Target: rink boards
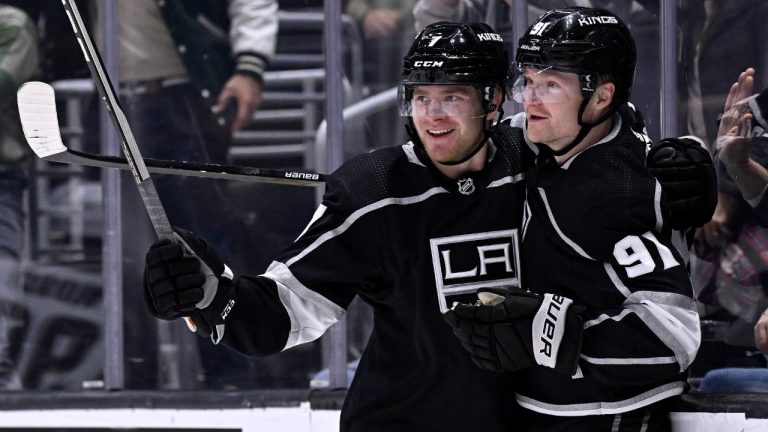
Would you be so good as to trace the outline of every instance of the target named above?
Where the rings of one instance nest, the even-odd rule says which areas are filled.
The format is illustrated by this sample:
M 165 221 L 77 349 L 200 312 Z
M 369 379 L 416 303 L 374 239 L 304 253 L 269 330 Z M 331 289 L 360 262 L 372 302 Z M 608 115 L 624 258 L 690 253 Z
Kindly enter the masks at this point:
M 289 390 L 266 392 L 202 392 L 186 391 L 164 392 L 80 392 L 76 393 L 52 392 L 47 394 L 7 393 L 0 399 L 0 431 L 19 431 L 96 432 L 128 429 L 141 432 L 167 432 L 179 430 L 201 432 L 334 432 L 338 431 L 339 408 L 343 399 L 343 392 Z M 674 432 L 763 432 L 768 430 L 768 395 L 712 395 L 688 394 L 678 401 L 672 419 Z

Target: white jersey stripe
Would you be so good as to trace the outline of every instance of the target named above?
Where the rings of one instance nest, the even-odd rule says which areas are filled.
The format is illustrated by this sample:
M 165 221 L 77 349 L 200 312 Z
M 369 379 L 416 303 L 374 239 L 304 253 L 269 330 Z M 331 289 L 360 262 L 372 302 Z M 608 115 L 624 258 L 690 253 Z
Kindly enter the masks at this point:
M 528 201 L 526 200 L 524 204 L 523 215 L 523 221 L 521 241 L 524 239 L 526 234 L 527 228 L 531 220 L 531 212 Z
M 411 197 L 395 198 L 387 198 L 368 205 L 352 213 L 339 227 L 324 234 L 319 237 L 308 247 L 288 261 L 286 262 L 286 266 L 290 266 L 317 248 L 324 243 L 343 233 L 357 221 L 361 217 L 369 213 L 389 205 L 407 205 L 419 203 L 426 200 L 435 195 L 442 193 L 448 193 L 447 190 L 441 187 L 434 187 L 420 195 Z
M 607 262 L 604 262 L 604 267 L 608 276 L 613 283 L 615 288 L 625 297 L 627 297 L 632 293 L 627 286 L 623 283 L 611 264 Z
M 507 184 L 514 183 L 513 184 L 525 179 L 526 175 L 521 173 L 517 175 L 504 177 L 498 180 L 492 182 L 486 187 L 489 188 L 498 187 Z
M 680 366 L 681 371 L 685 370 L 693 361 L 698 351 L 701 339 L 700 322 L 695 303 L 692 298 L 678 294 L 647 291 L 633 293 L 625 302 L 624 307 L 633 311 L 643 322 L 674 354 Z
M 418 158 L 415 153 L 414 148 L 414 143 L 410 142 L 402 146 L 403 151 L 404 151 L 409 162 L 420 166 L 425 167 L 425 166 Z
M 678 252 L 682 258 L 685 266 L 689 266 L 690 256 L 690 249 L 685 237 L 685 232 L 676 230 L 672 230 L 671 235 L 671 239 L 672 245 Z
M 327 208 L 326 206 L 321 204 L 318 207 L 314 213 L 311 219 L 304 229 L 299 235 L 297 239 L 302 237 L 307 231 L 311 225 L 321 217 L 325 212 Z
M 658 233 L 662 231 L 663 223 L 663 219 L 661 209 L 661 199 L 662 189 L 660 183 L 655 179 L 654 198 L 654 208 L 656 220 L 655 229 Z
M 621 130 L 623 120 L 616 112 L 612 117 L 614 124 L 610 133 L 602 139 L 596 143 L 589 147 L 591 147 L 608 143 L 612 143 L 613 141 L 618 135 Z M 573 155 L 559 167 L 564 170 L 569 169 L 570 165 L 583 153 L 584 149 Z
M 660 386 L 628 399 L 614 402 L 594 402 L 590 403 L 561 405 L 542 402 L 516 393 L 516 399 L 521 406 L 536 412 L 558 416 L 580 416 L 614 414 L 632 411 L 652 404 L 659 401 L 682 393 L 686 384 L 681 381 L 677 381 Z
M 591 364 L 602 365 L 647 365 L 670 364 L 676 363 L 676 359 L 674 356 L 662 357 L 632 358 L 600 358 L 590 357 L 580 353 L 580 358 Z
M 320 337 L 326 330 L 343 316 L 345 310 L 331 301 L 314 291 L 308 288 L 298 281 L 287 266 L 280 262 L 273 262 L 263 276 L 272 279 L 276 284 L 279 297 L 290 318 L 291 328 L 284 350 L 300 344 L 312 341 Z
M 614 418 L 614 422 L 612 426 L 611 432 L 619 432 L 620 430 L 621 421 L 622 417 L 621 413 L 617 413 Z
M 620 321 L 629 314 L 633 312 L 627 309 L 623 309 L 618 315 L 612 316 L 605 314 L 601 314 L 598 318 L 585 322 L 582 329 L 586 329 L 593 326 L 601 323 L 607 320 Z
M 541 196 L 543 202 L 546 208 L 547 213 L 551 224 L 563 241 L 571 247 L 575 251 L 580 255 L 585 258 L 595 261 L 592 257 L 587 254 L 581 247 L 565 235 L 560 229 L 555 219 L 548 201 L 545 190 L 542 188 L 537 188 Z

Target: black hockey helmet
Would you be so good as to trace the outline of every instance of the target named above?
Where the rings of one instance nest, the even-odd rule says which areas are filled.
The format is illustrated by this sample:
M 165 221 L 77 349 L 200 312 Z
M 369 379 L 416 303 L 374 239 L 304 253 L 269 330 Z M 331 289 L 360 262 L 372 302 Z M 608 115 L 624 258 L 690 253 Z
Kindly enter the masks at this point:
M 614 99 L 617 105 L 628 102 L 634 78 L 637 54 L 634 39 L 626 26 L 618 16 L 604 9 L 575 7 L 550 10 L 540 16 L 529 28 L 526 34 L 519 39 L 515 61 L 519 70 L 525 67 L 552 68 L 577 73 L 580 79 L 582 93 L 587 99 L 593 93 L 602 76 L 615 84 L 616 88 Z
M 549 11 L 540 16 L 529 28 L 525 35 L 520 38 L 515 60 L 518 72 L 528 67 L 539 69 L 555 69 L 574 73 L 579 76 L 580 89 L 584 98 L 580 108 L 577 120 L 582 129 L 572 143 L 553 154 L 562 156 L 583 140 L 592 128 L 610 118 L 620 105 L 628 103 L 634 78 L 636 62 L 636 48 L 633 37 L 626 26 L 618 16 L 604 9 L 577 7 L 568 7 Z M 612 82 L 615 86 L 612 107 L 599 119 L 592 123 L 583 123 L 582 116 L 590 98 L 600 82 Z M 512 88 L 514 92 L 520 81 L 516 81 Z
M 404 59 L 401 81 L 398 91 L 398 99 L 401 115 L 411 116 L 411 98 L 414 86 L 423 85 L 470 85 L 478 90 L 486 114 L 499 110 L 498 120 L 504 115 L 501 106 L 505 97 L 509 73 L 509 59 L 504 40 L 489 25 L 482 23 L 456 23 L 443 21 L 426 26 L 416 37 Z M 470 154 L 458 161 L 451 162 L 457 164 L 466 161 L 479 151 L 493 126 L 486 124 L 486 136 Z M 421 144 L 410 117 L 406 129 L 414 143 Z M 493 104 L 494 95 L 501 88 L 501 103 Z
M 489 25 L 482 23 L 470 23 L 466 24 L 447 22 L 439 22 L 426 27 L 417 35 L 404 60 L 401 82 L 405 90 L 416 85 L 443 84 L 458 84 L 490 87 L 491 93 L 496 85 L 505 91 L 508 76 L 509 64 L 507 50 L 502 38 Z M 496 109 L 488 104 L 485 107 L 487 113 Z M 492 95 L 484 95 L 484 102 L 489 102 L 488 97 Z

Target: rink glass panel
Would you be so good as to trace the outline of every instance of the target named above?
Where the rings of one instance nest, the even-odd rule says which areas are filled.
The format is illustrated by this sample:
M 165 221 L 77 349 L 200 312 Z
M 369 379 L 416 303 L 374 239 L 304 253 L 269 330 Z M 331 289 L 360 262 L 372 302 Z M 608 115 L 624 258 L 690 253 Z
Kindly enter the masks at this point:
M 99 388 L 136 389 L 299 389 L 325 385 L 343 375 L 364 350 L 371 324 L 369 307 L 356 300 L 350 308 L 344 323 L 319 340 L 264 359 L 248 359 L 189 333 L 182 322 L 158 322 L 145 311 L 141 282 L 145 252 L 154 239 L 130 176 L 100 169 L 54 166 L 36 162 L 26 195 L 26 233 L 20 284 L 10 288 L 2 303 L 8 349 L 16 374 L 8 388 L 34 390 Z M 397 82 L 402 55 L 415 34 L 408 2 L 404 2 L 393 37 L 368 38 L 356 15 L 346 15 L 334 29 L 343 42 L 333 48 L 327 65 L 323 57 L 323 3 L 300 0 L 282 4 L 276 59 L 268 69 L 262 107 L 243 131 L 236 133 L 228 144 L 215 123 L 207 126 L 188 117 L 196 108 L 193 93 L 179 88 L 170 99 L 139 92 L 140 86 L 121 86 L 121 102 L 144 156 L 265 167 L 300 168 L 326 172 L 337 162 L 374 149 L 408 141 L 391 90 Z M 764 87 L 766 4 L 751 0 L 704 9 L 704 1 L 684 1 L 676 11 L 674 54 L 661 51 L 661 1 L 594 1 L 594 5 L 611 9 L 626 20 L 637 41 L 638 61 L 632 101 L 645 118 L 650 138 L 655 142 L 667 133 L 675 135 L 695 134 L 713 142 L 717 117 L 730 84 L 746 66 L 758 67 L 756 90 Z M 304 229 L 320 197 L 312 188 L 243 182 L 155 176 L 172 224 L 195 230 L 212 243 L 236 273 L 258 274 Z M 107 117 L 88 89 L 89 75 L 67 26 L 45 32 L 42 46 L 56 46 L 56 56 L 42 66 L 41 79 L 59 84 L 59 115 L 67 145 L 96 153 L 118 152 Z M 701 353 L 693 368 L 693 384 L 709 369 L 731 363 L 734 356 L 723 354 L 749 341 L 749 335 L 727 345 L 723 322 L 707 319 Z M 326 114 L 326 86 L 343 95 L 342 104 L 363 107 L 366 114 L 346 121 L 342 137 L 315 136 Z M 104 44 L 101 53 L 114 74 L 118 53 L 113 45 Z M 345 73 L 339 89 L 325 79 L 325 68 Z M 564 2 L 530 1 L 529 15 Z M 513 48 L 512 28 L 496 26 Z M 114 14 L 103 21 L 115 23 L 114 8 L 105 8 Z M 507 103 L 507 114 L 520 108 Z M 510 14 L 502 4 L 499 14 Z M 664 66 L 673 72 L 662 76 Z M 706 317 L 711 308 L 702 306 Z M 335 113 L 330 120 L 341 122 Z

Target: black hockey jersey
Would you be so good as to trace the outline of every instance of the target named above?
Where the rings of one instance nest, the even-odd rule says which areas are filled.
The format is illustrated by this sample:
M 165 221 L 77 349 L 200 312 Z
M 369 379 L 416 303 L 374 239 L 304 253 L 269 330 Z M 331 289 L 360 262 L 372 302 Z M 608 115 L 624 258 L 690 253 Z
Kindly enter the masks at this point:
M 511 376 L 484 371 L 476 367 L 444 321 L 438 305 L 437 288 L 462 291 L 482 286 L 519 284 L 518 230 L 521 220 L 525 192 L 521 158 L 522 140 L 510 141 L 494 137 L 487 168 L 453 181 L 440 174 L 420 148 L 411 144 L 378 150 L 351 160 L 329 177 L 324 199 L 304 233 L 260 276 L 243 276 L 237 282 L 237 305 L 229 316 L 222 343 L 250 355 L 268 355 L 317 338 L 340 318 L 356 295 L 374 307 L 373 332 L 358 367 L 341 413 L 341 431 L 513 431 L 515 423 Z
M 670 230 L 664 223 L 660 184 L 648 173 L 645 164 L 648 140 L 642 132 L 631 129 L 632 114 L 626 106 L 614 119 L 614 129 L 605 139 L 572 157 L 560 166 L 550 157 L 539 156 L 528 169 L 526 218 L 522 243 L 523 285 L 536 292 L 559 294 L 573 299 L 575 304 L 585 307 L 583 341 L 578 371 L 572 378 L 543 367 L 532 368 L 517 375 L 517 400 L 525 408 L 552 415 L 576 416 L 627 412 L 683 392 L 686 385 L 686 371 L 696 355 L 700 341 L 699 321 L 684 261 L 672 243 Z M 533 151 L 540 151 L 532 143 L 527 144 Z M 522 135 L 523 128 L 515 130 Z

